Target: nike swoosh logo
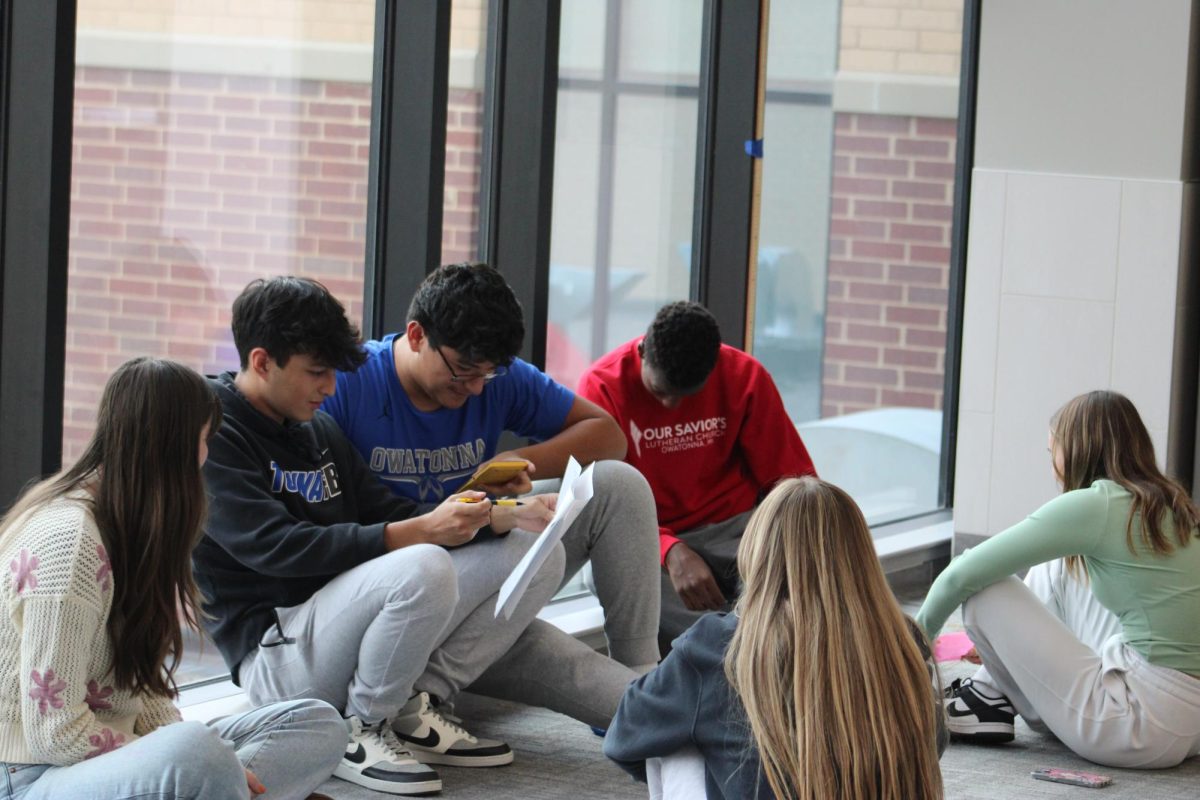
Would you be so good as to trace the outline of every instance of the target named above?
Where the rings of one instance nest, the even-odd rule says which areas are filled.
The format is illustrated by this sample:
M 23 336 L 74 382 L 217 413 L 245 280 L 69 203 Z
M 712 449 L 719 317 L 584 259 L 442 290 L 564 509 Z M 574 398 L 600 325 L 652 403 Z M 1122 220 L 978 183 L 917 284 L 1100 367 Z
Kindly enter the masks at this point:
M 357 744 L 355 752 L 348 752 L 344 754 L 344 759 L 353 763 L 360 764 L 364 762 L 366 757 L 366 753 L 365 749 L 361 744 Z
M 398 734 L 399 738 L 405 741 L 424 748 L 436 748 L 440 742 L 440 737 L 436 730 L 431 730 L 429 734 L 423 737 L 417 737 Z

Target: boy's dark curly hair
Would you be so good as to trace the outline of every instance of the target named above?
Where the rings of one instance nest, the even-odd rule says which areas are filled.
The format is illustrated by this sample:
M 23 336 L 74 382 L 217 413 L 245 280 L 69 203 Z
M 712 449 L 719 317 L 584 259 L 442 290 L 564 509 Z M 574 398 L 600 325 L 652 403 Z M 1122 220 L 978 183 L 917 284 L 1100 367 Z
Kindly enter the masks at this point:
M 425 278 L 412 299 L 407 319 L 420 323 L 433 346 L 444 346 L 454 349 L 465 362 L 477 364 L 486 362 L 499 366 L 508 366 L 520 351 L 524 333 L 522 309 L 512 290 L 498 271 L 483 263 L 465 262 L 440 267 Z
M 366 354 L 362 348 L 360 332 L 346 317 L 343 306 L 320 282 L 291 275 L 251 281 L 234 302 L 232 312 L 232 331 L 242 370 L 247 369 L 250 352 L 257 347 L 263 347 L 281 368 L 295 354 L 308 355 L 320 364 L 343 371 L 354 371 L 366 360 Z
M 699 303 L 679 301 L 667 305 L 660 309 L 652 322 L 642 343 L 642 357 L 662 378 L 667 384 L 664 388 L 686 394 L 696 390 L 704 383 L 715 366 L 721 343 L 719 326 L 714 316 Z

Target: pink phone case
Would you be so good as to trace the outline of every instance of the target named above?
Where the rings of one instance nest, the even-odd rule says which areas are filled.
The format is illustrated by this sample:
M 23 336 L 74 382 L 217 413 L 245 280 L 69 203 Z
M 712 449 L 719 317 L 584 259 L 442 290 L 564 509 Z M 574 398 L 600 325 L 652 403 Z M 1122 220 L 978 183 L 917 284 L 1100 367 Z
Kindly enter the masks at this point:
M 1073 770 L 1054 768 L 1040 768 L 1031 772 L 1031 776 L 1037 779 L 1090 788 L 1102 788 L 1112 784 L 1112 778 L 1092 773 Z

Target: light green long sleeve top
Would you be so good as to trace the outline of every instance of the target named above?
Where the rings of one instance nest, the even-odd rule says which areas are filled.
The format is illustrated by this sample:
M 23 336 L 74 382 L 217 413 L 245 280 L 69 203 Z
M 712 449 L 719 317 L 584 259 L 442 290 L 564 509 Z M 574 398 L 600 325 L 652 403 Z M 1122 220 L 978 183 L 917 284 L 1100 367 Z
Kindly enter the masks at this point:
M 1133 495 L 1113 481 L 1100 479 L 1087 488 L 1061 494 L 1025 519 L 955 559 L 933 584 L 915 620 L 933 639 L 951 612 L 975 593 L 1003 578 L 1040 563 L 1072 555 L 1083 556 L 1094 597 L 1120 620 L 1124 641 L 1153 664 L 1200 676 L 1200 544 L 1193 542 L 1164 557 L 1153 553 L 1142 541 L 1139 522 L 1134 520 L 1132 553 L 1127 543 L 1126 528 Z M 1163 521 L 1163 532 L 1174 542 L 1173 518 L 1168 512 Z

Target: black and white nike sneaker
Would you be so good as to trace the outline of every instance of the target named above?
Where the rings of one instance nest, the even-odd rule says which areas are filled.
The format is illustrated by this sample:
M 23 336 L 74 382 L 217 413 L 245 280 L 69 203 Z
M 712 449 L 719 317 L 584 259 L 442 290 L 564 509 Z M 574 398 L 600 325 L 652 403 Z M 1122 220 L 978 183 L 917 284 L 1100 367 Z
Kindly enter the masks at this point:
M 945 690 L 944 706 L 947 728 L 954 737 L 980 743 L 1004 743 L 1013 741 L 1015 734 L 1015 710 L 1010 700 L 1004 695 L 988 693 L 976 687 L 971 679 L 955 679 Z
M 411 752 L 399 741 L 386 720 L 372 725 L 364 725 L 359 718 L 352 716 L 347 719 L 349 741 L 343 758 L 334 771 L 334 776 L 379 792 L 398 795 L 422 795 L 440 792 L 443 783 L 436 771 L 416 760 Z
M 463 767 L 490 767 L 510 764 L 514 757 L 511 748 L 503 742 L 475 737 L 460 725 L 461 720 L 439 710 L 433 703 L 428 693 L 420 692 L 411 698 L 391 722 L 392 728 L 400 740 L 411 749 L 415 757 L 421 762 Z

